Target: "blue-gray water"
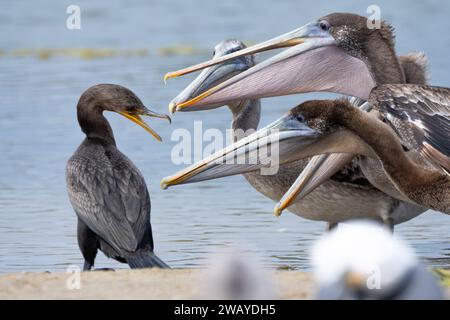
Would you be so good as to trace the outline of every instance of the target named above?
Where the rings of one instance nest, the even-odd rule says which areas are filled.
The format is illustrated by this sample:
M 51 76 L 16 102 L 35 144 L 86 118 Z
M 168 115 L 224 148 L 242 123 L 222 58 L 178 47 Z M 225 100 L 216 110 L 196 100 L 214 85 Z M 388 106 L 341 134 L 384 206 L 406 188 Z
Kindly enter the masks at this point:
M 62 270 L 69 265 L 82 263 L 76 240 L 76 219 L 67 197 L 65 186 L 65 163 L 84 137 L 77 124 L 75 108 L 79 96 L 90 85 L 105 82 L 122 84 L 133 90 L 153 110 L 167 113 L 167 104 L 195 75 L 172 80 L 165 86 L 162 81 L 163 73 L 207 59 L 213 46 L 225 38 L 236 38 L 250 42 L 261 41 L 285 32 L 330 12 L 343 11 L 366 14 L 366 7 L 374 1 L 242 1 L 238 0 L 217 2 L 207 1 L 18 1 L 8 0 L 1 3 L 0 23 L 0 272 Z M 309 246 L 324 232 L 325 224 L 305 220 L 288 213 L 277 219 L 272 215 L 273 203 L 252 189 L 241 176 L 161 190 L 159 180 L 183 167 L 172 164 L 169 151 L 177 143 L 169 140 L 173 129 L 180 128 L 193 129 L 193 120 L 203 120 L 203 127 L 225 130 L 230 124 L 230 115 L 226 107 L 208 112 L 175 114 L 172 126 L 162 121 L 148 121 L 165 139 L 164 145 L 156 142 L 141 128 L 114 114 L 107 115 L 114 129 L 118 146 L 140 168 L 146 179 L 152 200 L 152 220 L 157 254 L 174 267 L 200 267 L 209 253 L 222 246 L 237 243 L 252 251 L 258 251 L 266 265 L 273 267 L 308 268 Z M 396 27 L 398 54 L 420 50 L 426 53 L 430 61 L 431 84 L 450 86 L 448 51 L 450 47 L 449 27 L 450 3 L 443 1 L 377 1 L 383 17 Z M 437 213 L 428 213 L 397 227 L 396 232 L 412 244 L 420 256 L 430 265 L 448 267 L 450 263 L 450 217 Z M 268 123 L 299 102 L 315 95 L 304 95 L 263 100 L 263 124 Z M 146 54 L 128 56 L 114 53 L 111 57 L 87 59 L 81 54 L 54 54 L 56 49 L 71 49 L 75 48 L 133 50 L 148 49 Z M 78 3 L 82 14 L 82 29 L 71 31 L 65 28 L 66 6 Z M 127 267 L 104 258 L 100 253 L 96 266 Z M 175 49 L 184 43 L 195 49 L 190 55 Z

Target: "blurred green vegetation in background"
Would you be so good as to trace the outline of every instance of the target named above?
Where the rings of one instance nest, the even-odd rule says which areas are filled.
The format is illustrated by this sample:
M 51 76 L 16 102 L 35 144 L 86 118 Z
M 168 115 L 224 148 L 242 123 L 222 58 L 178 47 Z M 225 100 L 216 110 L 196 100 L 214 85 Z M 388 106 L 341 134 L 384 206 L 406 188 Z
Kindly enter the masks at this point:
M 114 57 L 145 57 L 152 54 L 162 56 L 193 55 L 202 55 L 209 54 L 211 50 L 206 48 L 195 47 L 188 44 L 177 44 L 169 46 L 162 47 L 151 50 L 147 48 L 128 49 L 106 48 L 24 48 L 11 50 L 9 51 L 0 49 L 0 57 L 15 57 L 19 58 L 28 57 L 35 57 L 42 60 L 45 60 L 57 57 L 65 57 L 87 59 L 105 58 Z

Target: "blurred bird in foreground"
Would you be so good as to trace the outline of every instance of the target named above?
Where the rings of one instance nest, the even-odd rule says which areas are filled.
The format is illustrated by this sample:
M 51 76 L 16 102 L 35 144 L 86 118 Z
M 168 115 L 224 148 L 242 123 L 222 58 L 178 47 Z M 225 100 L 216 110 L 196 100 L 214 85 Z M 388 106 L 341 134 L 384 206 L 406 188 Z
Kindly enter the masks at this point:
M 197 298 L 202 299 L 227 300 L 249 300 L 272 299 L 276 298 L 276 291 L 269 272 L 265 271 L 258 262 L 256 258 L 249 256 L 250 253 L 235 249 L 214 254 L 210 259 L 210 265 L 208 269 L 201 273 L 200 284 L 200 291 Z
M 443 293 L 435 278 L 429 273 L 417 259 L 415 254 L 409 246 L 395 237 L 385 228 L 371 222 L 353 222 L 343 225 L 320 239 L 313 249 L 312 260 L 315 275 L 318 286 L 317 299 L 372 300 L 399 300 L 422 299 L 443 299 Z

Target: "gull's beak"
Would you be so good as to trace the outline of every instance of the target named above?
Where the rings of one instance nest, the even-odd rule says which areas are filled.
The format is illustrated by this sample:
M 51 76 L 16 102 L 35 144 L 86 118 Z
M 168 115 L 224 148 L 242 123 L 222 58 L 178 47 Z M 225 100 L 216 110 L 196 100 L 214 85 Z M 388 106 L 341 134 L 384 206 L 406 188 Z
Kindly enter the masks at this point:
M 358 288 L 362 288 L 366 287 L 367 277 L 368 276 L 362 273 L 351 271 L 353 272 L 347 272 L 344 279 L 345 285 L 349 288 L 355 289 Z
M 340 170 L 346 165 L 351 162 L 354 156 L 353 154 L 343 153 L 336 153 L 334 154 L 325 154 L 312 157 L 308 164 L 304 169 L 299 176 L 275 207 L 274 212 L 275 216 L 280 216 L 283 210 L 292 205 L 294 201 L 298 201 L 302 199 Z
M 202 71 L 198 77 L 192 82 L 169 103 L 169 112 L 172 114 L 178 111 L 191 111 L 206 110 L 222 106 L 221 104 L 215 106 L 201 107 L 197 107 L 178 109 L 178 106 L 205 92 L 219 84 L 248 69 L 249 67 L 245 57 L 239 57 L 221 64 L 209 67 Z
M 149 126 L 145 123 L 141 117 L 141 116 L 145 116 L 158 118 L 167 119 L 170 124 L 171 120 L 170 117 L 167 115 L 157 113 L 150 110 L 144 107 L 137 110 L 138 111 L 134 110 L 132 112 L 128 111 L 120 111 L 119 113 L 130 120 L 137 124 L 143 128 L 148 132 L 156 139 L 161 142 L 162 140 L 160 136 Z
M 279 164 L 292 161 L 302 157 L 302 150 L 307 150 L 309 145 L 313 144 L 321 135 L 316 131 L 304 124 L 294 120 L 292 116 L 289 114 L 250 135 L 230 145 L 195 164 L 172 175 L 161 180 L 161 186 L 164 190 L 170 186 L 214 179 L 222 177 L 255 171 L 260 169 L 262 174 L 268 175 L 277 173 Z M 262 169 L 267 170 L 263 173 Z
M 268 41 L 198 65 L 172 73 L 167 74 L 166 78 L 174 77 L 215 65 L 246 54 L 250 54 L 281 47 L 291 46 L 290 48 L 219 84 L 183 103 L 177 105 L 177 110 L 189 107 L 224 104 L 234 101 L 246 99 L 254 99 L 299 93 L 324 91 L 340 93 L 363 98 L 367 98 L 375 83 L 365 63 L 361 60 L 352 56 L 336 45 L 336 41 L 329 31 L 324 31 L 315 23 L 310 23 L 298 29 Z

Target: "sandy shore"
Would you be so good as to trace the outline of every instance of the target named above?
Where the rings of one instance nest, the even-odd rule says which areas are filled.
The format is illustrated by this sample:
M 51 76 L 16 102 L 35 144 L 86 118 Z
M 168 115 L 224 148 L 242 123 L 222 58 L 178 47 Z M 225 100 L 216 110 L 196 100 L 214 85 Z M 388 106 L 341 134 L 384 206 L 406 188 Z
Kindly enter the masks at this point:
M 36 273 L 6 274 L 0 276 L 0 299 L 191 299 L 207 297 L 205 293 L 200 291 L 199 281 L 203 271 L 186 269 L 168 270 L 148 269 L 146 270 L 132 270 L 100 271 L 81 273 L 78 278 L 74 278 L 73 274 L 59 273 Z M 280 299 L 308 299 L 313 296 L 314 284 L 311 274 L 297 271 L 275 271 L 272 277 Z M 68 287 L 76 287 L 77 283 L 81 284 L 80 289 L 69 289 Z M 446 287 L 447 296 L 450 296 L 450 287 Z
M 86 272 L 80 274 L 81 289 L 67 289 L 76 285 L 77 281 L 72 275 L 64 273 L 36 273 L 6 274 L 0 276 L 0 299 L 193 299 L 208 296 L 199 291 L 199 280 L 202 274 L 202 270 L 178 269 L 168 270 L 149 269 L 145 270 L 123 270 Z M 284 299 L 306 299 L 311 297 L 314 288 L 311 274 L 295 271 L 275 271 L 273 277 L 273 282 L 277 284 L 277 291 L 281 293 L 280 297 Z

